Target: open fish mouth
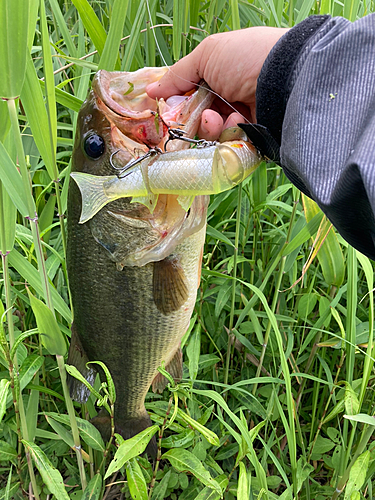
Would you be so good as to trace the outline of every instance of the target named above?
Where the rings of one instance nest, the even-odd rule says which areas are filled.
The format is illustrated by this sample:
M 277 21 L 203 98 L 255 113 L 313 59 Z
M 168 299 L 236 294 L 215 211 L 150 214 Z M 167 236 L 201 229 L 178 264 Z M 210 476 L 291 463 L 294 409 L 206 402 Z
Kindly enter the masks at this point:
M 145 146 L 150 148 L 157 147 L 162 148 L 167 139 L 169 127 L 183 127 L 186 137 L 193 137 L 196 133 L 202 111 L 210 106 L 215 96 L 210 91 L 207 85 L 200 87 L 197 91 L 186 97 L 176 96 L 166 102 L 163 98 L 157 101 L 150 98 L 145 91 L 147 84 L 157 81 L 169 70 L 164 67 L 162 68 L 144 68 L 132 73 L 99 71 L 94 78 L 92 87 L 97 99 L 97 105 L 117 129 L 117 136 L 123 135 L 127 140 L 122 139 L 121 143 L 128 143 L 129 138 L 139 144 L 139 149 L 145 150 Z M 181 143 L 174 145 L 168 150 L 183 149 L 188 146 Z M 114 147 L 119 140 L 118 137 L 113 137 Z
M 92 83 L 92 87 L 94 91 L 107 107 L 120 116 L 137 119 L 148 118 L 151 111 L 156 111 L 157 105 L 156 101 L 148 97 L 145 88 L 149 84 L 159 80 L 169 69 L 165 67 L 160 68 L 144 68 L 135 72 L 123 73 L 125 72 L 110 72 L 103 70 L 98 71 L 95 76 Z
M 198 128 L 202 112 L 211 105 L 214 96 L 206 86 L 184 97 L 177 96 L 166 102 L 162 99 L 158 101 L 149 98 L 145 89 L 148 84 L 157 81 L 167 72 L 169 68 L 144 68 L 134 72 L 109 72 L 102 70 L 95 75 L 92 85 L 94 101 L 94 105 L 106 118 L 110 124 L 110 133 L 106 140 L 110 163 L 115 174 L 131 161 L 144 156 L 150 149 L 157 148 L 162 150 L 169 137 L 168 132 L 169 127 L 183 128 L 185 137 L 194 137 Z M 150 192 L 145 196 L 133 196 L 131 202 L 134 207 L 133 211 L 128 201 L 125 209 L 109 206 L 104 212 L 126 226 L 146 231 L 150 236 L 147 240 L 147 244 L 138 246 L 125 256 L 119 255 L 106 243 L 107 237 L 99 214 L 90 221 L 91 232 L 97 241 L 110 252 L 112 258 L 120 269 L 124 266 L 142 266 L 148 263 L 162 260 L 171 254 L 183 240 L 202 229 L 206 222 L 206 211 L 209 200 L 209 196 L 200 196 L 189 202 L 189 210 L 182 208 L 176 196 L 167 194 L 155 195 Z M 168 144 L 168 151 L 185 149 L 190 146 L 182 141 L 176 140 Z M 144 205 L 144 209 L 139 208 L 139 204 Z

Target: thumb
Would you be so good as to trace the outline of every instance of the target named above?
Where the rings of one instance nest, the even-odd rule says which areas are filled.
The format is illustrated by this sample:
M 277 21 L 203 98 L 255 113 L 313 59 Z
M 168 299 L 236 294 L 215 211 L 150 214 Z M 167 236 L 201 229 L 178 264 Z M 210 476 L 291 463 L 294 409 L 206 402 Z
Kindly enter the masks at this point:
M 200 63 L 200 57 L 196 48 L 193 52 L 186 56 L 169 68 L 169 71 L 157 82 L 150 84 L 146 87 L 147 94 L 152 98 L 162 98 L 166 99 L 172 95 L 178 95 L 183 94 L 194 88 L 196 83 L 198 83 L 202 78 L 199 67 Z

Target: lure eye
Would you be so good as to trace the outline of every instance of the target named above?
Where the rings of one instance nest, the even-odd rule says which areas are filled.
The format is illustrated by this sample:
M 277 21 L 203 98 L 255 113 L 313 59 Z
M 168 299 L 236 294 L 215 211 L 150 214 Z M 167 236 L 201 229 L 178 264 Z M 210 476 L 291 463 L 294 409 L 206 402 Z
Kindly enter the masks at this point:
M 104 139 L 98 135 L 96 134 L 92 134 L 85 139 L 84 144 L 84 150 L 88 157 L 92 158 L 93 159 L 97 159 L 103 154 L 105 150 L 105 146 Z

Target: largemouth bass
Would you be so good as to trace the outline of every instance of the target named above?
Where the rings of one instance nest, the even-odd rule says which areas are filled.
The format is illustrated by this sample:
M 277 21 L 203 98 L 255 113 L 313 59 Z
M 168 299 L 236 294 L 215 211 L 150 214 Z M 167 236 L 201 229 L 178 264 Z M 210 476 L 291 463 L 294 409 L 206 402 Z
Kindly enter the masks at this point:
M 86 366 L 87 361 L 100 360 L 106 364 L 114 380 L 117 396 L 115 407 L 115 430 L 127 439 L 152 424 L 143 404 L 150 385 L 160 393 L 164 388 L 167 380 L 156 371 L 163 362 L 176 381 L 182 377 L 182 358 L 180 342 L 188 327 L 195 302 L 199 282 L 209 196 L 197 195 L 186 210 L 177 195 L 161 193 L 156 196 L 150 191 L 138 194 L 137 198 L 123 197 L 110 202 L 83 225 L 79 223 L 82 209 L 81 194 L 75 182 L 71 180 L 68 201 L 68 243 L 67 262 L 74 312 L 74 318 L 68 363 L 74 364 L 92 384 L 96 375 L 91 365 Z M 151 147 L 163 149 L 168 137 L 168 127 L 183 128 L 185 138 L 195 136 L 203 110 L 211 105 L 214 96 L 203 86 L 174 107 L 162 100 L 157 103 L 145 94 L 146 85 L 161 78 L 167 68 L 146 68 L 133 73 L 100 72 L 95 76 L 90 93 L 79 114 L 72 163 L 72 172 L 94 175 L 99 178 L 114 175 L 112 157 L 120 167 L 147 153 Z M 83 402 L 89 397 L 88 391 L 75 380 L 71 378 L 71 394 L 74 399 Z M 93 420 L 102 433 L 108 437 L 109 419 L 105 416 Z M 176 140 L 167 145 L 170 152 L 189 147 L 186 142 Z M 147 447 L 151 455 L 155 453 L 155 440 Z
M 131 198 L 124 198 L 114 201 L 101 210 L 87 224 L 79 224 L 81 209 L 81 196 L 75 182 L 71 181 L 68 203 L 68 241 L 67 262 L 74 312 L 71 343 L 68 362 L 75 365 L 92 384 L 96 375 L 91 365 L 86 367 L 87 361 L 99 360 L 105 363 L 112 375 L 116 388 L 115 421 L 116 431 L 127 439 L 152 424 L 144 406 L 145 397 L 151 384 L 154 390 L 162 391 L 167 381 L 156 370 L 164 362 L 168 371 L 178 380 L 182 374 L 181 338 L 187 330 L 196 298 L 205 233 L 207 197 L 197 197 L 188 213 L 182 209 L 174 195 L 160 195 L 152 214 L 145 205 L 131 202 Z M 212 103 L 212 95 L 205 89 L 200 89 L 179 105 L 171 109 L 165 102 L 156 103 L 145 94 L 145 85 L 160 78 L 166 70 L 162 68 L 148 68 L 132 73 L 115 73 L 99 72 L 94 79 L 91 91 L 79 114 L 72 163 L 72 171 L 104 176 L 114 173 L 109 159 L 111 154 L 121 149 L 116 159 L 126 164 L 140 151 L 146 152 L 149 147 L 162 145 L 166 135 L 166 125 L 183 125 L 189 137 L 195 136 L 202 111 Z M 90 394 L 71 378 L 71 394 L 74 399 L 84 402 Z M 103 433 L 109 420 L 104 417 L 95 422 Z M 151 453 L 155 452 L 155 442 L 148 447 Z M 178 146 L 187 147 L 182 142 Z

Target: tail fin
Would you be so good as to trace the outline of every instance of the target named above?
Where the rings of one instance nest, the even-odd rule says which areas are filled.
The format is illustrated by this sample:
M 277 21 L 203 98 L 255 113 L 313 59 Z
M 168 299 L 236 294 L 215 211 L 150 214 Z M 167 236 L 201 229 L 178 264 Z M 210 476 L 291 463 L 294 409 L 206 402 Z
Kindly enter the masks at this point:
M 116 422 L 116 416 L 115 419 L 115 429 L 125 440 L 130 438 L 134 436 L 152 425 L 151 420 L 146 410 L 144 410 L 144 414 L 140 415 L 136 418 L 129 420 L 121 420 L 119 417 Z M 155 459 L 157 452 L 157 445 L 155 436 L 153 436 L 147 446 L 145 451 Z
M 126 440 L 131 438 L 152 425 L 150 418 L 146 410 L 144 410 L 144 414 L 132 419 L 123 419 L 115 417 L 115 431 L 119 434 Z M 97 416 L 92 419 L 91 422 L 100 432 L 105 441 L 109 441 L 111 433 L 111 422 L 110 417 L 106 411 L 106 410 L 101 409 Z M 148 445 L 145 451 L 155 459 L 157 452 L 157 445 L 155 436 L 153 436 Z M 120 423 L 117 421 L 120 420 Z
M 103 188 L 104 183 L 114 178 L 114 176 L 96 176 L 79 172 L 75 172 L 70 174 L 71 176 L 77 184 L 81 192 L 82 198 L 82 210 L 79 223 L 82 224 L 89 220 L 103 207 L 113 199 L 108 197 Z

